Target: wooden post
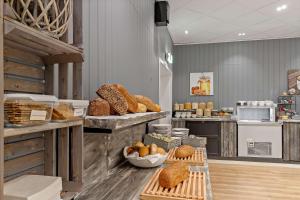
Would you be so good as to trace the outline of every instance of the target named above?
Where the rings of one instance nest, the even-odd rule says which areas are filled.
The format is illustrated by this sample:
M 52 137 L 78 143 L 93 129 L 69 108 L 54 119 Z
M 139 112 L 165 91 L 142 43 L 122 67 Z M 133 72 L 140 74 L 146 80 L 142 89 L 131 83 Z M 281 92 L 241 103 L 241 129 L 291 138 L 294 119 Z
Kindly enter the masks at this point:
M 48 65 L 46 66 L 45 67 L 45 94 L 49 95 L 53 95 L 54 93 L 54 65 Z
M 50 176 L 55 176 L 57 175 L 56 168 L 56 130 L 52 130 L 45 133 L 45 175 Z
M 3 100 L 4 86 L 4 69 L 3 71 L 4 59 L 3 55 L 4 47 L 3 41 L 4 39 L 3 20 L 3 0 L 1 0 L 0 3 L 0 49 L 0 198 L 1 200 L 4 199 L 3 192 L 4 182 L 3 184 L 4 178 L 4 104 Z
M 59 130 L 58 145 L 58 176 L 62 177 L 62 179 L 64 182 L 69 181 L 69 128 L 63 128 Z
M 74 0 L 73 13 L 73 41 L 74 45 L 78 47 L 82 47 L 83 43 L 82 18 L 82 0 Z M 73 63 L 73 98 L 79 100 L 83 99 L 82 86 L 82 63 Z
M 59 64 L 59 98 L 62 99 L 67 99 L 68 97 L 68 64 Z M 68 30 L 61 39 L 63 41 L 67 43 L 68 41 Z

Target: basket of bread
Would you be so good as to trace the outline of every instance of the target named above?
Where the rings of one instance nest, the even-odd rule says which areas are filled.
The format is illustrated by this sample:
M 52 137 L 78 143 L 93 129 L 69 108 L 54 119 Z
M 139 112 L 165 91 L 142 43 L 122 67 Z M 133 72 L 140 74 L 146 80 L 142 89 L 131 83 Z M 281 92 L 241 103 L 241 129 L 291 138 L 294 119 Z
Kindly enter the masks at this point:
M 135 143 L 135 144 L 131 146 L 125 147 L 123 152 L 124 156 L 132 165 L 143 168 L 150 168 L 159 166 L 163 164 L 167 157 L 167 154 L 164 149 L 160 147 L 155 144 L 146 145 L 140 141 Z

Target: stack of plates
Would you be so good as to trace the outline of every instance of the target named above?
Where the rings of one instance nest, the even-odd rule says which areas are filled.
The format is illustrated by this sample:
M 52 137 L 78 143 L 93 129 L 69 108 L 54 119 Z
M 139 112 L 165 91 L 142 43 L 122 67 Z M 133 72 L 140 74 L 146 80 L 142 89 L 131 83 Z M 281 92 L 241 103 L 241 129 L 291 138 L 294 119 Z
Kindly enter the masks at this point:
M 153 127 L 153 131 L 156 133 L 164 135 L 171 135 L 171 129 L 172 131 L 171 124 L 153 124 L 152 127 Z
M 183 139 L 188 137 L 189 131 L 189 129 L 185 128 L 173 128 L 172 131 L 172 137 L 179 137 Z

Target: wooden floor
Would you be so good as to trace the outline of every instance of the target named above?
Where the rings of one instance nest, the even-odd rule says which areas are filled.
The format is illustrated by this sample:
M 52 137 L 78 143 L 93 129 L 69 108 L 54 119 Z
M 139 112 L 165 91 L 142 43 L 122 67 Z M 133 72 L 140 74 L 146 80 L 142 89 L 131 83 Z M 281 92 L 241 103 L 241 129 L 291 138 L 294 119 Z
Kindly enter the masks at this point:
M 222 163 L 218 162 L 209 162 L 209 168 L 211 177 L 213 194 L 214 200 L 284 200 L 300 200 L 300 165 L 287 165 L 265 164 L 267 165 L 244 162 L 240 162 L 236 163 L 232 162 L 226 162 Z M 284 166 L 290 166 L 288 167 L 282 167 Z

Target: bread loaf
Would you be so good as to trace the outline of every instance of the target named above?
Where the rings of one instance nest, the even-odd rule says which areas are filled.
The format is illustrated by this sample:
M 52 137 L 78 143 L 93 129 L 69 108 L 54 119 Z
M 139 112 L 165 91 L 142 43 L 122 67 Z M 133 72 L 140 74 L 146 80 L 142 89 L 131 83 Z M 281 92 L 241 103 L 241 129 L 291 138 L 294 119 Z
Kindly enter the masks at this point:
M 146 109 L 152 112 L 160 112 L 160 108 L 158 108 L 158 107 L 150 98 L 140 95 L 135 95 L 135 97 L 138 102 L 139 103 L 143 104 L 148 108 Z
M 177 162 L 175 163 L 170 165 L 164 169 L 163 169 L 159 175 L 159 184 L 161 187 L 168 188 L 173 188 L 177 186 L 180 183 L 188 178 L 189 174 L 189 170 L 188 165 L 182 162 Z
M 98 98 L 91 101 L 90 102 L 90 103 L 88 111 L 88 115 L 93 116 L 106 116 L 110 115 L 110 107 L 109 103 L 105 100 L 101 98 Z
M 147 112 L 147 108 L 144 104 L 138 103 L 138 107 L 137 111 L 138 113 L 142 113 Z
M 97 94 L 107 101 L 114 111 L 116 111 L 117 114 L 123 115 L 127 113 L 128 108 L 128 104 L 125 98 L 113 85 L 109 84 L 104 84 L 97 90 Z
M 187 145 L 183 145 L 179 147 L 178 147 L 175 152 L 175 157 L 178 158 L 184 158 L 192 156 L 194 154 L 195 150 L 192 146 Z
M 128 106 L 128 111 L 132 113 L 136 113 L 138 110 L 138 103 L 134 96 L 129 93 L 127 89 L 123 86 L 119 84 L 114 84 L 114 85 L 117 89 L 125 98 L 127 102 Z

